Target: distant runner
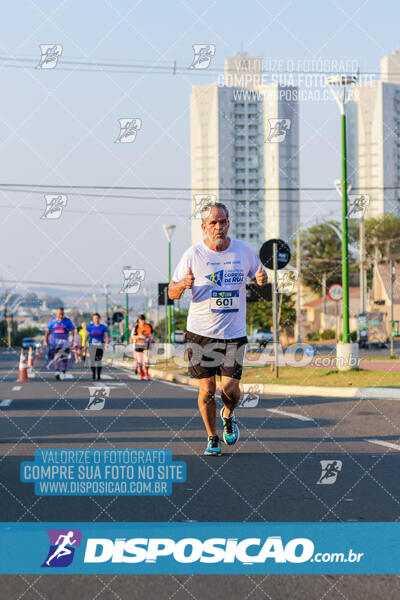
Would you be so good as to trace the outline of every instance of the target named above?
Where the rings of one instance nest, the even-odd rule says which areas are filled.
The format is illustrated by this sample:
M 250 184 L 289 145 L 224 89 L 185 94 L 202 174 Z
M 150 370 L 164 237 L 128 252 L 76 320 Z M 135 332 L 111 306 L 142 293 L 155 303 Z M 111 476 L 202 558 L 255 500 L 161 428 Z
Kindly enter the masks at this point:
M 68 365 L 68 361 L 71 357 L 71 348 L 73 344 L 72 334 L 75 328 L 71 320 L 64 315 L 64 307 L 59 307 L 56 312 L 56 317 L 51 318 L 48 323 L 44 341 L 44 346 L 48 346 L 48 357 L 49 361 L 46 368 L 53 366 L 56 372 L 55 376 L 57 380 L 64 380 L 66 377 L 65 373 Z
M 135 332 L 138 322 L 138 320 L 136 320 L 131 332 L 129 343 L 130 344 L 132 348 L 133 364 L 134 373 L 138 375 L 138 361 L 135 348 Z
M 140 375 L 140 379 L 143 380 L 145 376 L 147 380 L 150 380 L 149 369 L 149 348 L 153 338 L 153 328 L 150 324 L 146 322 L 146 318 L 144 314 L 140 314 L 138 318 L 137 323 L 134 329 L 135 349 L 135 353 Z
M 87 328 L 87 331 L 89 335 L 89 349 L 91 365 L 92 375 L 93 380 L 95 380 L 97 375 L 97 380 L 101 380 L 101 374 L 102 368 L 101 363 L 104 351 L 104 347 L 108 342 L 108 330 L 106 326 L 100 323 L 100 314 L 96 312 L 92 314 L 93 319 L 93 323 L 89 324 Z
M 216 424 L 216 374 L 221 376 L 221 398 L 224 405 L 220 411 L 223 427 L 223 441 L 229 445 L 235 444 L 239 437 L 239 431 L 233 412 L 240 399 L 240 383 L 246 342 L 246 278 L 251 277 L 260 286 L 267 285 L 267 277 L 255 252 L 247 242 L 228 237 L 229 223 L 229 214 L 225 204 L 212 202 L 205 205 L 201 212 L 202 222 L 201 226 L 206 239 L 202 242 L 189 248 L 178 263 L 169 286 L 169 298 L 180 299 L 186 289 L 192 289 L 192 297 L 187 320 L 187 338 L 190 376 L 199 380 L 198 406 L 208 435 L 208 443 L 204 455 L 220 455 L 221 451 Z
M 85 362 L 87 350 L 87 346 L 89 337 L 89 335 L 87 331 L 87 326 L 86 322 L 82 322 L 81 327 L 79 331 L 81 350 L 81 357 L 83 362 Z
M 76 363 L 81 361 L 81 345 L 80 336 L 78 331 L 78 327 L 74 330 L 73 337 L 73 349 Z

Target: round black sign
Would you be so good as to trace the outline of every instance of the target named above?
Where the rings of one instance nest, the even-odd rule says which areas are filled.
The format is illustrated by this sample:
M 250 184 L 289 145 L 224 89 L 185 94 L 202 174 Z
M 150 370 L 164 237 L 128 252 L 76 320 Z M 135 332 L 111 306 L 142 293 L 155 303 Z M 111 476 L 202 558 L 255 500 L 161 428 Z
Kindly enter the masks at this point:
M 117 323 L 121 322 L 124 318 L 124 314 L 121 312 L 114 312 L 113 317 L 113 323 Z
M 274 238 L 265 242 L 262 246 L 259 253 L 260 260 L 263 265 L 267 268 L 273 270 L 273 246 L 275 242 L 277 245 L 277 266 L 278 270 L 284 268 L 289 263 L 291 255 L 290 249 L 287 243 L 280 239 L 274 239 Z

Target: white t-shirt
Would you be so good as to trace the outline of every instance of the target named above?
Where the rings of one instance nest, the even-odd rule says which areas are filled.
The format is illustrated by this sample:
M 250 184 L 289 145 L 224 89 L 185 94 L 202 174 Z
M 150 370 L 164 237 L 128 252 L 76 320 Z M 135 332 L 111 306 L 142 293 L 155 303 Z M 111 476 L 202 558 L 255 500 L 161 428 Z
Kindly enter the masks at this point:
M 230 244 L 226 250 L 218 252 L 211 249 L 203 242 L 189 248 L 183 255 L 174 272 L 172 279 L 175 283 L 181 281 L 187 273 L 189 265 L 194 277 L 191 302 L 188 315 L 187 326 L 187 331 L 207 337 L 219 339 L 232 339 L 246 336 L 246 281 L 247 277 L 253 278 L 260 264 L 258 257 L 252 248 L 247 242 L 230 238 Z

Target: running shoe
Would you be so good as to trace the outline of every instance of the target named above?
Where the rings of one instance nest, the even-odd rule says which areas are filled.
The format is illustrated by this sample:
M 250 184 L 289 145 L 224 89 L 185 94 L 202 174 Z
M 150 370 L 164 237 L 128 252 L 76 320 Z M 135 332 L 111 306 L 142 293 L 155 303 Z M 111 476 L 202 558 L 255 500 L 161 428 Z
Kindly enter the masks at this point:
M 60 373 L 58 372 L 57 371 L 55 376 L 56 380 L 60 380 Z
M 229 418 L 224 417 L 224 406 L 220 410 L 220 415 L 223 422 L 223 440 L 226 444 L 231 445 L 235 444 L 238 440 L 240 435 L 238 426 L 235 421 L 233 412 Z
M 204 452 L 204 455 L 211 456 L 221 456 L 221 450 L 218 436 L 209 436 L 208 439 L 208 443 L 206 448 Z
M 66 375 L 65 372 L 61 372 L 60 374 L 60 378 L 61 380 L 65 380 L 66 379 Z
M 144 380 L 144 375 L 141 371 L 140 376 L 140 380 Z
M 146 377 L 147 380 L 151 380 L 151 378 L 149 374 L 147 372 Z

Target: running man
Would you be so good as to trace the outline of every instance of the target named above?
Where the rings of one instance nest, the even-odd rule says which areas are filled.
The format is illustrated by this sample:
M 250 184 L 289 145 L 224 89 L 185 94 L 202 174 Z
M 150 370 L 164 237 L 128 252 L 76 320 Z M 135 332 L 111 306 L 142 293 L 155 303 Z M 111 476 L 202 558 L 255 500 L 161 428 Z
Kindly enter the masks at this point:
M 48 323 L 44 341 L 44 346 L 48 346 L 48 356 L 49 362 L 48 366 L 53 363 L 55 368 L 56 374 L 55 376 L 57 380 L 64 380 L 70 354 L 70 349 L 73 345 L 73 340 L 70 334 L 73 333 L 75 328 L 71 320 L 65 316 L 63 307 L 59 307 L 56 312 L 56 317 L 51 318 Z
M 86 322 L 82 322 L 81 327 L 79 331 L 80 341 L 81 351 L 81 355 L 83 362 L 85 362 L 87 349 L 87 346 L 89 335 L 87 331 L 87 326 Z
M 77 327 L 74 331 L 73 336 L 73 349 L 75 357 L 75 361 L 78 363 L 81 359 L 81 345 L 79 332 Z
M 102 371 L 101 361 L 103 357 L 104 347 L 108 342 L 108 330 L 106 326 L 100 323 L 100 314 L 96 312 L 92 314 L 93 322 L 87 326 L 87 331 L 89 335 L 89 342 L 88 340 L 91 364 L 92 376 L 93 380 L 95 380 L 97 375 L 97 380 L 101 380 L 101 369 Z
M 138 359 L 136 354 L 135 345 L 135 331 L 138 324 L 138 319 L 137 319 L 132 329 L 130 338 L 129 343 L 132 347 L 133 365 L 134 372 L 137 376 L 138 372 Z
M 47 565 L 50 566 L 50 562 L 55 558 L 60 558 L 63 556 L 71 554 L 72 551 L 66 546 L 70 545 L 72 546 L 77 540 L 72 539 L 74 534 L 73 535 L 73 531 L 69 531 L 68 534 L 64 535 L 61 534 L 58 538 L 56 542 L 57 548 L 53 554 L 46 562 Z
M 267 285 L 267 277 L 254 251 L 247 242 L 228 237 L 229 224 L 229 212 L 223 203 L 209 202 L 201 211 L 202 222 L 201 226 L 205 237 L 204 241 L 189 248 L 182 257 L 176 268 L 169 286 L 169 298 L 180 299 L 186 289 L 192 289 L 192 298 L 187 319 L 187 338 L 190 376 L 199 380 L 199 390 L 198 405 L 208 436 L 208 444 L 204 454 L 221 456 L 221 451 L 216 423 L 216 375 L 221 375 L 221 397 L 223 404 L 220 414 L 223 426 L 223 441 L 229 445 L 235 444 L 239 437 L 239 431 L 233 412 L 240 399 L 240 382 L 246 342 L 246 280 L 248 276 L 260 286 Z
M 138 368 L 139 366 L 140 378 L 142 381 L 145 376 L 147 380 L 150 380 L 149 369 L 149 350 L 150 344 L 153 339 L 153 328 L 150 324 L 146 322 L 146 318 L 144 314 L 140 314 L 133 332 L 135 343 L 135 352 Z

